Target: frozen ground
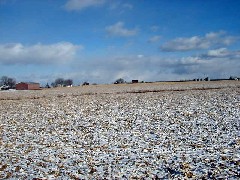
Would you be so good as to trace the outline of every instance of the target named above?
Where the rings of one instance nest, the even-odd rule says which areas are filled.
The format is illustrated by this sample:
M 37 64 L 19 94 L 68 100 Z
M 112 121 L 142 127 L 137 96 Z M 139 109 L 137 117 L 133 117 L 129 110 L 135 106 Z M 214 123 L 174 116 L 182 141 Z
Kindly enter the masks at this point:
M 26 91 L 0 92 L 0 179 L 31 179 L 35 178 L 52 179 L 137 179 L 141 178 L 152 179 L 161 179 L 188 178 L 193 179 L 208 178 L 239 179 L 240 173 L 240 82 L 233 81 L 221 82 L 161 83 L 125 85 L 104 85 L 54 89 L 38 91 Z

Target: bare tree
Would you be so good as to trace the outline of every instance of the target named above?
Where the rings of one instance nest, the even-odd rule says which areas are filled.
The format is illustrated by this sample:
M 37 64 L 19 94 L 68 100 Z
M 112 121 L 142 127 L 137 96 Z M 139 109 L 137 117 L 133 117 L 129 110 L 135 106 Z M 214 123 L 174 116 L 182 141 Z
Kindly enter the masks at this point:
M 13 78 L 8 77 L 6 76 L 2 76 L 0 80 L 0 85 L 10 86 L 8 87 L 11 88 L 15 88 L 16 82 L 17 81 Z
M 64 79 L 62 78 L 58 78 L 52 83 L 51 84 L 53 87 L 62 86 L 64 85 Z
M 61 86 L 71 86 L 73 84 L 73 80 L 72 79 L 68 79 L 64 80 L 63 78 L 58 78 L 52 83 L 50 84 L 54 87 Z
M 71 86 L 73 84 L 73 80 L 71 79 L 68 79 L 64 80 L 64 85 L 67 86 Z
M 6 76 L 2 76 L 1 79 L 0 85 L 7 85 L 8 77 Z
M 64 79 L 62 78 L 58 78 L 55 80 L 55 84 L 59 85 L 57 84 L 61 85 L 64 85 Z

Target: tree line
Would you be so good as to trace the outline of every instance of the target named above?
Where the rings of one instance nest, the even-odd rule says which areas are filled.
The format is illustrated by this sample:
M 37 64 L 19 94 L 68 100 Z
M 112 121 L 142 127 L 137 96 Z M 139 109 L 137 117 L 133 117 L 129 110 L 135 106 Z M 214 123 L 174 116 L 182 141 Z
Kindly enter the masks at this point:
M 0 87 L 6 87 L 8 89 L 14 89 L 16 86 L 16 79 L 11 77 L 6 76 L 2 76 L 0 79 Z M 58 78 L 53 82 L 52 81 L 51 86 L 54 87 L 63 86 L 61 87 L 66 86 L 71 86 L 73 85 L 73 81 L 72 79 L 68 79 Z M 50 87 L 47 83 L 46 87 Z
M 59 87 L 72 86 L 73 84 L 73 80 L 72 79 L 68 79 L 58 78 L 53 82 L 52 81 L 51 86 L 54 87 L 58 87 L 61 86 Z
M 16 79 L 11 77 L 6 76 L 2 76 L 0 79 L 0 85 L 1 87 L 4 86 L 8 89 L 14 89 L 16 86 Z M 51 83 L 51 86 L 54 87 L 61 87 L 72 86 L 73 84 L 73 80 L 71 79 L 58 78 L 56 79 L 55 80 L 55 81 Z M 119 84 L 126 83 L 126 81 L 124 79 L 120 78 L 118 79 L 113 83 L 115 84 Z M 89 83 L 85 81 L 82 85 L 89 85 Z M 46 88 L 50 88 L 50 86 L 47 82 Z

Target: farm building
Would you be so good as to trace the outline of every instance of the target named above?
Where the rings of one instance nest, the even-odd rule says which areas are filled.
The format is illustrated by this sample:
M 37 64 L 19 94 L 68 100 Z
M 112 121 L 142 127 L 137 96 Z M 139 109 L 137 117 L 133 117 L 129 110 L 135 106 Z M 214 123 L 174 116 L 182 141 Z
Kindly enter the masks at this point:
M 132 80 L 132 83 L 138 83 L 138 80 Z
M 16 85 L 16 90 L 39 90 L 40 88 L 40 84 L 39 83 L 29 82 L 21 82 L 17 84 Z

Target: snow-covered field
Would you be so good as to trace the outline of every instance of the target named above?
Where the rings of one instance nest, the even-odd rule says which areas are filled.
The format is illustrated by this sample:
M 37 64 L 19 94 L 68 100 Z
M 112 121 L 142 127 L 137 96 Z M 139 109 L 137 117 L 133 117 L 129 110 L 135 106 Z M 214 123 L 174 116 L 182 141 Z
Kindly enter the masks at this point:
M 0 179 L 31 179 L 35 178 L 52 179 L 137 179 L 141 178 L 150 179 L 161 179 L 187 178 L 198 179 L 203 178 L 207 179 L 211 178 L 236 179 L 240 178 L 240 81 L 222 81 L 219 82 L 156 83 L 133 84 L 123 85 L 93 85 L 81 87 L 48 89 L 39 91 L 11 91 L 0 92 Z

